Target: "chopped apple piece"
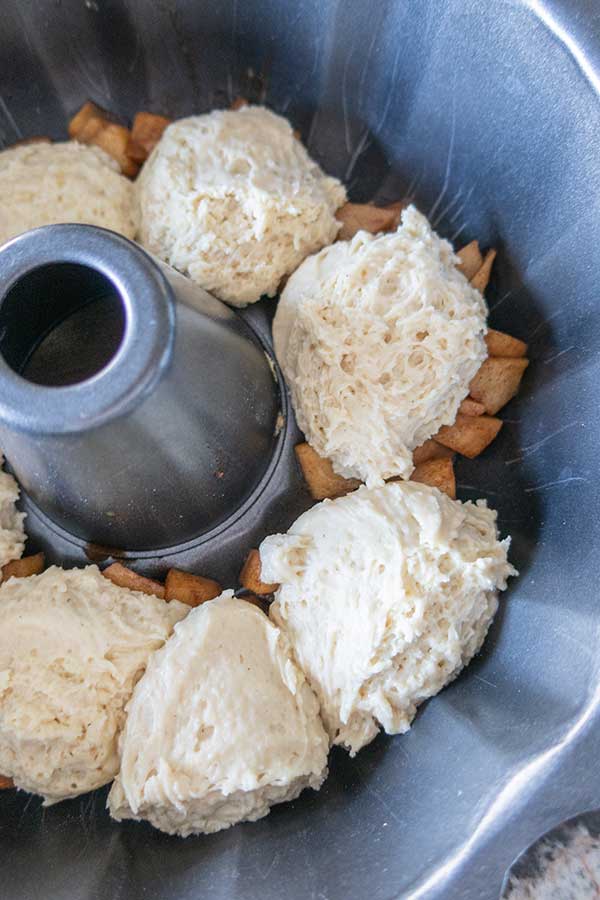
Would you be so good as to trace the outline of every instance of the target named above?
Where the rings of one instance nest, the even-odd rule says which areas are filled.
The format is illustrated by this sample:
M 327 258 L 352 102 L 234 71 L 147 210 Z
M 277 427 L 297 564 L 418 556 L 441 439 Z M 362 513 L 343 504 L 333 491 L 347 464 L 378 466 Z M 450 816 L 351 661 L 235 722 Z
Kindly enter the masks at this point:
M 261 576 L 261 567 L 260 554 L 257 549 L 253 549 L 249 553 L 240 573 L 239 579 L 242 587 L 250 591 L 254 594 L 260 595 L 271 594 L 280 586 L 277 584 L 272 584 L 262 581 Z
M 410 480 L 416 482 L 432 486 L 437 488 L 448 495 L 452 499 L 456 499 L 456 485 L 452 458 L 431 459 L 418 465 L 410 476 Z
M 527 344 L 523 341 L 497 330 L 489 329 L 486 335 L 485 339 L 488 350 L 489 357 L 516 358 L 524 357 L 527 352 Z
M 160 139 L 164 131 L 172 121 L 164 116 L 141 111 L 136 114 L 127 146 L 127 154 L 136 164 L 142 164 L 148 157 Z
M 459 413 L 471 416 L 476 416 L 484 414 L 486 410 L 483 404 L 467 396 L 461 403 L 459 407 Z
M 2 576 L 0 580 L 4 582 L 12 577 L 21 578 L 39 574 L 45 569 L 45 556 L 43 552 L 25 557 L 21 559 L 12 561 L 6 564 L 2 568 Z
M 489 249 L 486 254 L 483 263 L 477 272 L 470 280 L 471 285 L 483 294 L 489 283 L 492 267 L 497 254 L 495 249 Z
M 454 454 L 453 450 L 440 444 L 435 439 L 429 439 L 413 451 L 413 463 L 415 467 L 429 460 L 436 459 L 442 459 L 453 458 Z
M 471 382 L 470 389 L 471 397 L 483 404 L 487 413 L 493 415 L 509 402 L 517 393 L 525 370 L 529 364 L 529 360 L 525 358 L 504 358 L 492 357 L 485 361 Z
M 472 279 L 480 269 L 483 264 L 483 259 L 479 247 L 478 240 L 474 240 L 459 250 L 457 254 L 461 261 L 457 267 L 469 281 Z
M 217 581 L 200 576 L 191 574 L 177 569 L 172 568 L 168 571 L 165 583 L 165 599 L 169 601 L 175 599 L 191 607 L 195 607 L 218 597 L 222 592 L 222 587 Z
M 453 426 L 443 426 L 435 437 L 436 441 L 469 458 L 475 458 L 494 440 L 502 426 L 502 420 L 487 415 L 475 416 L 468 416 L 459 413 Z
M 107 567 L 102 573 L 102 575 L 118 586 L 141 592 L 150 595 L 158 596 L 161 599 L 165 599 L 165 587 L 158 582 L 139 575 L 130 569 L 120 563 L 115 563 Z
M 84 139 L 94 133 L 94 128 L 100 128 L 106 122 L 110 121 L 105 111 L 91 101 L 87 101 L 71 119 L 68 126 L 68 133 L 70 138 L 84 142 L 88 142 Z
M 107 123 L 104 127 L 99 130 L 89 142 L 101 148 L 116 161 L 119 165 L 123 174 L 129 177 L 135 177 L 139 169 L 139 165 L 128 154 L 128 147 L 130 139 L 130 131 L 124 126 L 113 123 Z
M 374 234 L 380 232 L 390 231 L 397 227 L 401 213 L 401 204 L 392 204 L 386 207 L 379 207 L 369 204 L 347 203 L 335 212 L 337 220 L 341 222 L 342 226 L 338 234 L 338 240 L 348 240 L 361 230 Z
M 114 122 L 106 112 L 89 100 L 70 121 L 68 128 L 70 138 L 85 144 L 98 146 L 102 149 L 118 163 L 123 174 L 129 177 L 134 177 L 139 169 L 138 164 L 127 155 L 127 148 L 130 137 L 129 129 Z
M 348 479 L 335 473 L 330 461 L 321 457 L 309 444 L 303 443 L 295 446 L 295 452 L 311 495 L 315 500 L 332 499 L 346 494 L 358 488 L 361 482 L 356 479 Z

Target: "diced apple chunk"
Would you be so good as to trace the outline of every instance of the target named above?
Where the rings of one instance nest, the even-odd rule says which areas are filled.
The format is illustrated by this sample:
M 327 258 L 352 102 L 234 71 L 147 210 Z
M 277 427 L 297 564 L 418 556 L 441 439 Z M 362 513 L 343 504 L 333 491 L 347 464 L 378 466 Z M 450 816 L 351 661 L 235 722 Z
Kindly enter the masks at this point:
M 505 358 L 491 357 L 484 362 L 470 384 L 470 393 L 473 399 L 484 405 L 486 413 L 493 415 L 509 402 L 517 393 L 525 370 L 529 364 L 529 360 L 525 358 Z
M 168 571 L 165 583 L 165 599 L 169 601 L 175 599 L 191 607 L 196 607 L 219 596 L 222 592 L 222 586 L 215 580 L 192 574 L 173 568 Z
M 457 254 L 461 261 L 457 267 L 469 281 L 472 279 L 480 269 L 483 264 L 483 258 L 479 248 L 479 244 L 477 240 L 473 240 L 458 251 Z
M 249 552 L 239 576 L 241 586 L 246 589 L 259 596 L 273 593 L 280 586 L 277 584 L 267 583 L 262 580 L 261 575 L 261 568 L 260 553 L 256 548 Z
M 295 452 L 311 495 L 315 500 L 332 499 L 346 494 L 358 488 L 361 482 L 355 479 L 348 479 L 335 473 L 330 461 L 321 457 L 309 444 L 304 443 L 295 446 Z
M 454 424 L 450 426 L 443 426 L 435 437 L 435 440 L 447 447 L 469 458 L 475 458 L 493 441 L 502 427 L 502 423 L 500 419 L 485 415 L 477 416 L 468 416 L 459 413 Z
M 440 458 L 427 460 L 416 467 L 410 477 L 411 481 L 421 483 L 435 487 L 445 493 L 452 499 L 456 499 L 456 485 L 452 458 Z
M 161 599 L 165 599 L 165 587 L 158 582 L 141 576 L 120 563 L 114 563 L 105 569 L 102 574 L 115 585 L 132 590 L 159 597 Z

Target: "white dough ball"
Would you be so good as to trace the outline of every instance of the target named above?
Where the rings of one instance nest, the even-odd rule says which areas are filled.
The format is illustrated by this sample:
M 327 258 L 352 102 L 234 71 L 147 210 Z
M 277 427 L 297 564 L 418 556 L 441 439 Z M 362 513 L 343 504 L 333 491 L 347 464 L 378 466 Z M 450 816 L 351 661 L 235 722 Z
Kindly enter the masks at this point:
M 345 202 L 345 191 L 339 180 L 325 175 L 293 133 L 288 121 L 262 107 L 246 107 L 236 111 L 219 111 L 178 120 L 167 128 L 138 177 L 139 239 L 143 246 L 223 300 L 240 307 L 258 300 L 263 294 L 274 296 L 283 277 L 293 271 L 305 257 L 335 240 L 339 228 L 334 211 Z
M 121 741 L 121 770 L 108 796 L 112 817 L 146 819 L 162 831 L 182 835 L 214 832 L 244 820 L 253 821 L 267 814 L 273 804 L 295 798 L 307 785 L 318 790 L 326 775 L 328 741 L 319 717 L 316 698 L 292 659 L 287 640 L 259 609 L 229 592 L 196 608 L 179 624 L 165 647 L 154 655 L 129 704 L 127 722 Z
M 280 584 L 269 614 L 288 636 L 296 659 L 320 701 L 322 717 L 333 743 L 345 745 L 353 754 L 374 738 L 381 726 L 388 734 L 407 731 L 419 704 L 454 678 L 480 648 L 497 607 L 497 591 L 505 588 L 507 576 L 516 573 L 507 561 L 508 540 L 498 541 L 495 513 L 479 500 L 477 504 L 456 502 L 434 488 L 410 482 L 397 482 L 373 489 L 364 488 L 334 501 L 323 501 L 299 517 L 286 534 L 267 537 L 260 547 L 262 579 Z
M 16 481 L 8 472 L 0 471 L 0 568 L 12 560 L 22 557 L 26 538 L 24 531 L 24 524 L 25 514 L 18 511 L 16 505 L 20 492 Z M 4 459 L 0 455 L 0 467 Z
M 102 576 L 95 565 L 82 569 L 64 570 L 53 566 L 40 575 L 23 578 L 11 578 L 0 586 L 2 621 L 0 632 L 0 773 L 13 779 L 18 787 L 43 796 L 47 804 L 78 795 L 110 782 L 118 770 L 117 738 L 125 720 L 125 706 L 153 651 L 162 646 L 176 622 L 189 612 L 189 607 L 118 587 Z
M 45 225 L 63 223 L 83 223 L 104 227 L 133 239 L 136 228 L 133 216 L 133 184 L 121 174 L 117 163 L 101 149 L 70 141 L 61 143 L 39 143 L 9 148 L 0 153 L 0 244 L 28 230 Z
M 342 476 L 359 478 L 371 486 L 393 476 L 408 478 L 412 470 L 412 451 L 444 426 L 454 422 L 461 400 L 468 394 L 469 384 L 485 358 L 486 306 L 483 298 L 456 268 L 457 260 L 449 243 L 439 238 L 422 215 L 412 206 L 404 211 L 401 224 L 396 233 L 374 236 L 360 231 L 351 241 L 339 242 L 306 260 L 290 278 L 280 298 L 273 328 L 276 355 L 289 386 L 298 423 L 308 441 Z

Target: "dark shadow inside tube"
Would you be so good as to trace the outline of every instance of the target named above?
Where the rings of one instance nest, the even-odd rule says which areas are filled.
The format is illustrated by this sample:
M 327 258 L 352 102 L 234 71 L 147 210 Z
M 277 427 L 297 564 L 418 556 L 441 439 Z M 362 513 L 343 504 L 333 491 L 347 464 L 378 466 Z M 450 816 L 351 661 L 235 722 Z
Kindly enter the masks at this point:
M 57 387 L 82 383 L 102 371 L 115 356 L 122 342 L 125 331 L 125 312 L 121 296 L 110 279 L 90 267 L 69 263 L 54 263 L 31 270 L 10 288 L 0 305 L 0 353 L 15 372 L 34 384 Z

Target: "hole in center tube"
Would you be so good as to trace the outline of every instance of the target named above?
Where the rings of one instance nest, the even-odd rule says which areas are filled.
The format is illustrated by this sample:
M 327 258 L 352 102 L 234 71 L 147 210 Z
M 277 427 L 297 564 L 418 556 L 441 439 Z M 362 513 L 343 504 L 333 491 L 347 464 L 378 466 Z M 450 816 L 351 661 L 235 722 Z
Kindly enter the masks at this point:
M 29 382 L 50 387 L 61 387 L 85 382 L 105 369 L 116 355 L 124 337 L 126 321 L 122 298 L 115 286 L 106 276 L 91 267 L 68 263 L 55 263 L 37 268 L 24 275 L 7 293 L 0 306 L 0 352 L 10 367 Z

